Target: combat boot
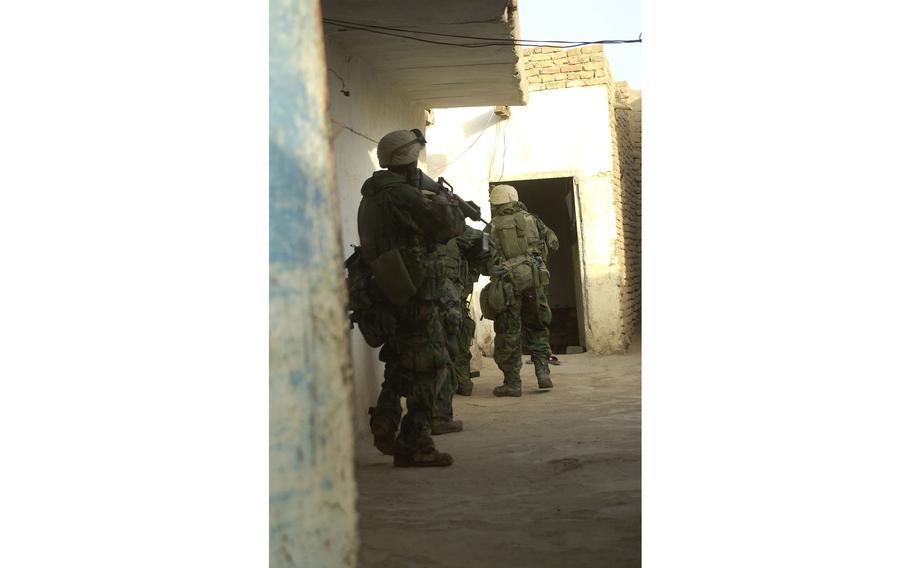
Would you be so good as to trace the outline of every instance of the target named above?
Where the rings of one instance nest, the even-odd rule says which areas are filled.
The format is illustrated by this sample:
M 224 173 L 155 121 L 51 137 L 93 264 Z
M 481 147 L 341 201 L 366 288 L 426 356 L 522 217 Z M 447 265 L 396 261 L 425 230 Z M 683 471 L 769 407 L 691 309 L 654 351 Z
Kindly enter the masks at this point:
M 467 380 L 468 381 L 459 382 L 455 393 L 464 396 L 471 396 L 473 391 L 473 381 Z
M 377 413 L 375 407 L 369 407 L 369 413 L 371 417 L 370 422 L 370 427 L 374 438 L 373 442 L 375 447 L 382 453 L 386 455 L 395 455 L 400 448 L 396 440 L 396 434 L 397 426 L 391 418 Z
M 498 397 L 518 397 L 522 396 L 521 391 L 521 381 L 516 372 L 513 376 L 507 376 L 504 380 L 504 384 L 494 388 L 493 394 Z
M 539 389 L 550 389 L 554 386 L 550 378 L 550 373 L 547 361 L 534 358 L 533 361 L 535 368 L 535 373 L 538 383 Z
M 451 466 L 454 462 L 453 458 L 449 453 L 439 452 L 434 448 L 431 447 L 412 452 L 403 450 L 395 454 L 393 463 L 395 467 L 442 467 Z
M 431 421 L 431 431 L 432 435 L 440 435 L 450 433 L 461 432 L 463 429 L 463 423 L 459 420 L 455 420 L 443 417 L 433 417 Z

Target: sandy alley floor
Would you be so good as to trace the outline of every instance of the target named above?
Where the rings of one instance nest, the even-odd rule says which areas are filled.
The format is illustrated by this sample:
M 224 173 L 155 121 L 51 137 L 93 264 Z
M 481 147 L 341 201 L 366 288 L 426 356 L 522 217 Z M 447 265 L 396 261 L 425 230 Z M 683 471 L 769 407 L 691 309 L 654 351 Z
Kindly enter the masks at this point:
M 537 391 L 531 364 L 522 366 L 524 397 L 499 399 L 492 395 L 492 388 L 502 381 L 493 359 L 485 359 L 481 377 L 476 379 L 473 397 L 455 396 L 455 416 L 465 422 L 464 432 L 435 437 L 438 449 L 453 454 L 456 463 L 448 468 L 409 469 L 393 468 L 390 458 L 379 454 L 366 439 L 357 444 L 361 549 L 360 567 L 449 567 L 456 568 L 519 567 L 619 567 L 640 565 L 641 482 L 640 423 L 640 353 L 619 356 L 561 355 L 562 365 L 552 367 L 554 391 Z

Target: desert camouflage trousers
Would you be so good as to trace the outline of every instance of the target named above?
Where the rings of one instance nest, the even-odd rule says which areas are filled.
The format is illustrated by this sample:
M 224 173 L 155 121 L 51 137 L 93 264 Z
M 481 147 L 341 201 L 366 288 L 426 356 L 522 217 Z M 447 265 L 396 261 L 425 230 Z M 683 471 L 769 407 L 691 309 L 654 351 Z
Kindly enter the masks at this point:
M 550 354 L 549 337 L 549 327 L 552 317 L 544 287 L 538 286 L 516 296 L 514 303 L 494 320 L 494 359 L 504 376 L 504 384 L 520 386 L 521 382 L 519 374 L 522 364 L 521 358 L 522 354 L 521 341 L 523 337 L 531 353 L 532 361 L 546 362 Z
M 436 398 L 436 406 L 434 416 L 453 419 L 453 410 L 452 403 L 456 389 L 461 385 L 471 382 L 470 375 L 471 346 L 476 325 L 468 311 L 466 299 L 463 299 L 458 306 L 448 309 L 445 313 L 447 340 L 446 345 L 452 364 L 451 372 L 446 381 L 442 383 Z
M 373 415 L 373 420 L 392 420 L 396 426 L 400 422 L 398 441 L 401 446 L 413 451 L 434 447 L 430 431 L 430 422 L 433 415 L 436 396 L 441 386 L 450 379 L 452 363 L 446 346 L 446 338 L 437 303 L 423 300 L 414 300 L 395 309 L 396 329 L 393 341 L 384 345 L 380 353 L 380 360 L 385 362 L 384 380 Z M 403 418 L 400 399 L 403 395 L 406 399 L 407 411 Z

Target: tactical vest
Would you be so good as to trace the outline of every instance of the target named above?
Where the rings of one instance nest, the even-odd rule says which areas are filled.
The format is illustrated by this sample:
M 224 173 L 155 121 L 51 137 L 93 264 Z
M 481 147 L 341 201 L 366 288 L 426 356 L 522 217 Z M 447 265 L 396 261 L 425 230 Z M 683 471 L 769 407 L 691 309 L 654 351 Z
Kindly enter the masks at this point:
M 523 255 L 528 255 L 537 250 L 540 240 L 535 221 L 529 214 L 521 210 L 506 209 L 505 214 L 496 216 L 492 218 L 490 235 L 492 240 L 496 245 L 500 254 L 504 260 L 514 259 Z
M 451 239 L 445 246 L 441 248 L 442 256 L 442 260 L 445 267 L 446 277 L 461 291 L 460 296 L 466 296 L 465 290 L 471 283 L 468 263 L 463 257 L 460 248 L 456 239 Z
M 441 283 L 444 278 L 445 269 L 434 251 L 435 245 L 432 238 L 425 236 L 412 218 L 396 208 L 389 191 L 392 186 L 406 183 L 404 177 L 382 170 L 366 181 L 361 191 L 363 195 L 358 212 L 358 231 L 360 236 L 363 257 L 376 277 L 377 283 L 386 297 L 394 303 L 400 305 L 416 294 L 419 299 L 430 300 L 438 298 L 441 292 Z M 451 232 L 451 227 L 440 227 Z

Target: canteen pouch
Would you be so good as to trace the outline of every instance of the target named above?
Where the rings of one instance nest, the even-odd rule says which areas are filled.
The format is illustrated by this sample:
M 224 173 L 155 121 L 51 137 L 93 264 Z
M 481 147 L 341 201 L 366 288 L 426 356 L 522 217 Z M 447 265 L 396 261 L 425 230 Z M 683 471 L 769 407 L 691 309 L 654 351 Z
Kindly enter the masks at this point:
M 416 294 L 417 290 L 397 248 L 393 248 L 383 253 L 370 263 L 370 268 L 374 276 L 377 285 L 384 296 L 394 305 L 402 305 L 406 303 Z

